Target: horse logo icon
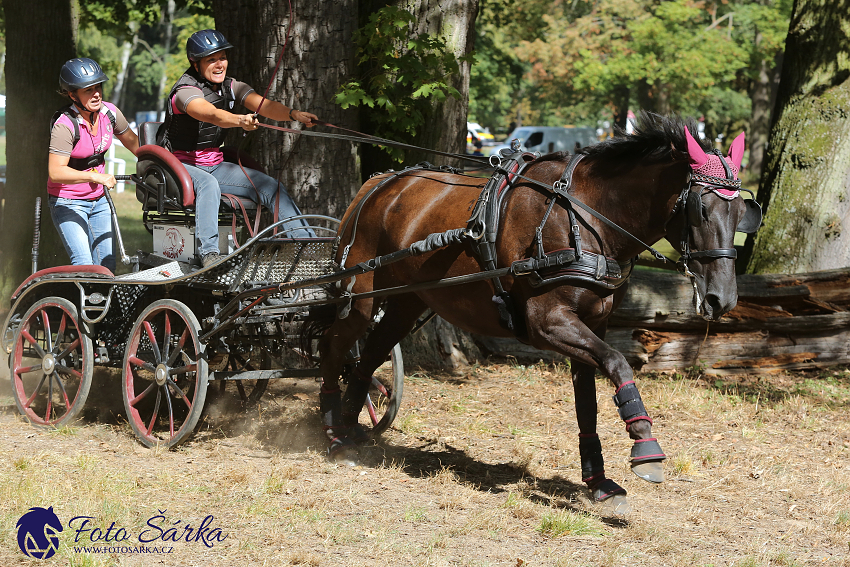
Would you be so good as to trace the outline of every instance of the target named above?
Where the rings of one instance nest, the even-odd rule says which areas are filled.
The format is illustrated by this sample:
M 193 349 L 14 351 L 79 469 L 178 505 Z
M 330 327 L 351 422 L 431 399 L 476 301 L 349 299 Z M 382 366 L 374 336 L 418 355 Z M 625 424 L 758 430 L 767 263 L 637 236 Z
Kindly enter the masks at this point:
M 163 241 L 163 255 L 169 258 L 174 259 L 178 257 L 182 252 L 185 246 L 185 240 L 179 231 L 173 228 L 169 228 L 166 232 Z
M 17 541 L 22 552 L 29 557 L 37 559 L 46 559 L 51 557 L 56 553 L 59 542 L 58 533 L 64 531 L 59 519 L 53 511 L 51 507 L 46 509 L 38 507 L 33 507 L 18 520 L 17 525 L 18 530 Z

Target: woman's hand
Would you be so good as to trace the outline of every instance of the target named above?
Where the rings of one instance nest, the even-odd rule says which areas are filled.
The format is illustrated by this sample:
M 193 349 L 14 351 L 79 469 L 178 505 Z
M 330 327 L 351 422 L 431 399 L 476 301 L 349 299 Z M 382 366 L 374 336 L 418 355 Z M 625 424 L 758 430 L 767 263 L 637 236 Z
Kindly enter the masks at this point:
M 295 120 L 299 121 L 309 127 L 314 126 L 313 122 L 314 120 L 318 121 L 318 117 L 311 113 L 294 109 L 290 111 L 290 117 Z
M 257 129 L 259 123 L 255 114 L 248 114 L 244 115 L 239 115 L 238 118 L 239 125 L 243 130 L 248 131 L 252 131 Z
M 92 175 L 93 179 L 92 179 L 95 183 L 103 185 L 111 190 L 115 186 L 117 182 L 114 176 L 110 174 L 93 172 Z

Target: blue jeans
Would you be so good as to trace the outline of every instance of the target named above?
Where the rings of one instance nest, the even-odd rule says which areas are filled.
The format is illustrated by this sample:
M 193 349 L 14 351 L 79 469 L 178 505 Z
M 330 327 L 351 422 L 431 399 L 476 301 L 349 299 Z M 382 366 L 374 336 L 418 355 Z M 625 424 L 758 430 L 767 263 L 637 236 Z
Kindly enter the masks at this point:
M 250 181 L 238 164 L 223 162 L 214 166 L 195 166 L 184 164 L 193 181 L 195 194 L 196 242 L 198 253 L 202 256 L 214 252 L 219 252 L 218 239 L 218 216 L 221 193 L 227 193 L 257 202 L 271 211 L 275 211 L 275 200 L 279 198 L 279 220 L 302 214 L 285 189 L 277 180 L 260 172 L 246 167 L 245 171 L 250 177 Z M 299 238 L 312 237 L 314 232 L 307 229 L 288 232 L 289 236 Z M 307 225 L 303 220 L 283 224 L 284 229 L 291 229 Z
M 93 201 L 57 197 L 50 195 L 49 204 L 52 219 L 73 265 L 101 265 L 115 272 L 116 262 L 113 247 L 111 211 L 105 196 Z

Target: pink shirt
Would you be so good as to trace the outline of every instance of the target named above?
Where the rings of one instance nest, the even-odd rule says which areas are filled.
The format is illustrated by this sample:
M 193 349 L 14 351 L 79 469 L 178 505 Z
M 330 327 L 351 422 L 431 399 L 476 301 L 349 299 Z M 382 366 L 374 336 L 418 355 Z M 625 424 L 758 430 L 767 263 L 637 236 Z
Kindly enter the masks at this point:
M 80 139 L 70 153 L 71 158 L 86 158 L 109 148 L 114 138 L 114 134 L 111 121 L 102 107 L 98 120 L 98 134 L 92 134 L 86 121 L 79 116 L 79 112 L 74 106 L 79 127 Z M 103 186 L 94 182 L 73 184 L 56 183 L 48 179 L 47 189 L 50 195 L 72 199 L 94 200 L 103 196 Z M 56 122 L 51 133 L 51 144 L 49 152 L 60 155 L 70 155 L 62 150 L 63 145 L 59 141 L 73 136 L 74 128 L 70 118 L 63 114 Z M 103 106 L 109 108 L 117 117 L 121 115 L 121 120 L 116 120 L 116 124 L 119 128 L 122 121 L 126 121 L 116 107 L 110 103 L 104 101 Z M 105 162 L 91 170 L 101 173 L 105 172 Z
M 206 148 L 192 151 L 173 150 L 173 154 L 180 161 L 190 165 L 213 166 L 225 161 L 220 148 Z M 203 94 L 200 88 L 187 85 L 177 90 L 170 102 L 173 114 L 186 114 L 186 107 L 190 101 L 196 98 L 203 98 Z M 253 91 L 248 85 L 239 81 L 232 80 L 231 85 L 236 103 L 243 104 L 246 96 Z

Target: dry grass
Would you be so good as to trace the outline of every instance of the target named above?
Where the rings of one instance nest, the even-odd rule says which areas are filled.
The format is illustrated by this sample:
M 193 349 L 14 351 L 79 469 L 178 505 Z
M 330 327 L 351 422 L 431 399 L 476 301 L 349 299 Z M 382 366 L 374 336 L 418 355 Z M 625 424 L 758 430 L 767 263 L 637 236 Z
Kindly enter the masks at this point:
M 850 373 L 840 371 L 716 381 L 673 375 L 638 376 L 643 398 L 655 422 L 654 431 L 668 455 L 666 484 L 649 486 L 630 474 L 626 459 L 631 445 L 610 399 L 610 385 L 598 381 L 599 427 L 609 476 L 627 488 L 633 511 L 625 520 L 610 517 L 604 508 L 592 505 L 580 482 L 574 406 L 569 370 L 564 366 L 502 364 L 469 368 L 468 373 L 440 376 L 419 373 L 408 381 L 399 420 L 379 444 L 362 449 L 362 466 L 348 467 L 326 462 L 314 398 L 292 394 L 316 391 L 308 381 L 274 383 L 260 410 L 245 411 L 223 399 L 213 403 L 195 440 L 175 451 L 142 449 L 121 419 L 121 403 L 104 382 L 88 405 L 98 410 L 75 426 L 52 431 L 36 431 L 18 418 L 8 392 L 0 392 L 0 566 L 31 565 L 17 549 L 15 523 L 30 506 L 51 506 L 63 522 L 76 515 L 94 516 L 103 528 L 111 522 L 137 532 L 161 509 L 168 521 L 197 524 L 209 513 L 229 537 L 211 550 L 199 543 L 176 542 L 171 557 L 75 553 L 73 529 L 63 531 L 58 555 L 39 564 L 86 566 L 202 565 L 211 567 L 241 565 L 347 565 L 370 563 L 405 566 L 477 565 L 596 567 L 635 565 L 757 567 L 822 565 L 847 567 L 850 536 L 850 434 L 845 425 L 850 396 Z

